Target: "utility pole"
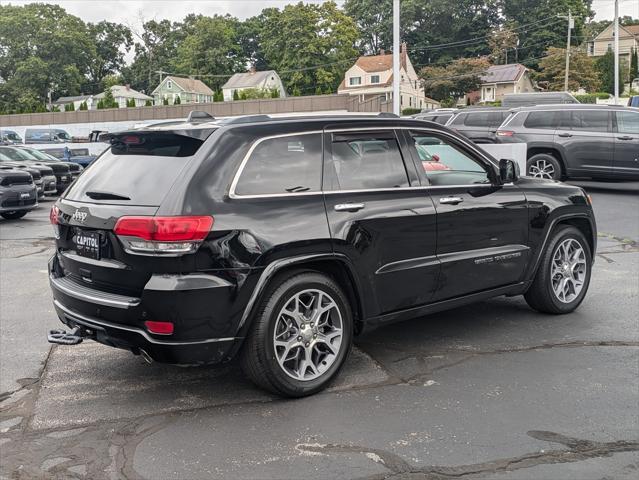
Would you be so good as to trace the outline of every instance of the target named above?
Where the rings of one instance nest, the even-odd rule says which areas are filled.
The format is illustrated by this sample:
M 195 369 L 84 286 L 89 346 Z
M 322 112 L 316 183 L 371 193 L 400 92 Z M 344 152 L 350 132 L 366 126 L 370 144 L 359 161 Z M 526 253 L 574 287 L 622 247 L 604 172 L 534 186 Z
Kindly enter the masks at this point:
M 400 54 L 400 0 L 393 0 L 393 86 L 393 112 L 397 115 L 401 115 L 400 106 Z
M 614 9 L 614 97 L 615 105 L 619 105 L 619 36 L 619 1 L 615 0 Z
M 567 38 L 566 57 L 565 66 L 565 70 L 564 91 L 568 91 L 569 87 L 569 80 L 570 60 L 571 38 L 571 31 L 574 27 L 574 19 L 572 16 L 570 8 L 567 16 L 560 16 L 560 18 L 564 18 L 568 20 Z

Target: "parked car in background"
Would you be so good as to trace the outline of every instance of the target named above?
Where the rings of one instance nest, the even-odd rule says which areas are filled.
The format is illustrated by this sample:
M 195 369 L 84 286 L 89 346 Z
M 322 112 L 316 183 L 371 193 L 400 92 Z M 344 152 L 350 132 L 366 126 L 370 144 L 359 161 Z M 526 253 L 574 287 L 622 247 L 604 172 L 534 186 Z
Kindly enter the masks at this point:
M 9 144 L 19 144 L 23 143 L 23 140 L 17 132 L 12 130 L 4 129 L 0 129 L 0 141 Z
M 52 155 L 45 152 L 32 147 L 25 146 L 21 146 L 20 149 L 34 159 L 38 161 L 45 162 L 53 162 L 62 163 L 68 166 L 71 176 L 71 181 L 78 177 L 82 171 L 84 167 L 75 162 L 70 162 L 61 160 Z
M 0 151 L 0 168 L 14 168 L 23 169 L 31 174 L 37 189 L 39 198 L 46 195 L 53 195 L 57 193 L 56 186 L 56 178 L 51 168 L 47 166 L 40 164 L 28 162 L 13 161 L 7 156 Z M 39 187 L 41 183 L 41 192 Z
M 639 95 L 637 95 L 629 98 L 628 102 L 628 106 L 631 107 L 639 107 Z
M 50 330 L 49 342 L 69 345 L 90 339 L 162 362 L 195 365 L 227 361 L 238 354 L 245 373 L 259 386 L 281 395 L 299 397 L 321 391 L 337 376 L 348 355 L 354 336 L 370 326 L 399 321 L 501 295 L 523 295 L 532 308 L 551 314 L 567 314 L 579 306 L 588 288 L 597 235 L 590 199 L 580 187 L 550 181 L 520 177 L 513 160 L 496 161 L 464 137 L 432 122 L 377 116 L 338 116 L 271 118 L 263 115 L 226 121 L 124 131 L 104 136 L 110 146 L 56 202 L 50 216 L 56 235 L 56 249 L 48 268 L 57 316 L 70 330 Z M 443 164 L 446 168 L 423 168 L 422 161 Z
M 36 190 L 38 199 L 44 197 L 44 192 L 42 175 L 38 169 L 32 166 L 24 165 L 17 162 L 13 163 L 9 162 L 0 162 L 0 170 L 20 170 L 30 174 L 33 180 L 34 185 L 36 186 Z
M 455 112 L 446 125 L 478 144 L 497 143 L 496 132 L 499 127 L 510 114 L 508 108 L 492 107 L 471 107 Z
M 0 216 L 6 219 L 18 219 L 23 217 L 31 210 L 37 207 L 37 190 L 32 177 L 29 172 L 20 169 L 0 168 Z
M 27 144 L 52 143 L 72 142 L 72 138 L 65 130 L 52 128 L 26 128 L 24 143 Z
M 61 193 L 68 187 L 72 180 L 70 165 L 74 165 L 78 167 L 76 164 L 67 164 L 56 159 L 45 161 L 41 161 L 20 147 L 6 146 L 0 146 L 0 154 L 8 158 L 12 161 L 19 162 L 25 162 L 31 165 L 40 166 L 46 166 L 52 169 L 56 179 L 56 192 Z
M 38 150 L 54 157 L 60 160 L 76 163 L 84 167 L 88 166 L 97 156 L 90 154 L 88 149 L 84 148 L 70 148 L 65 146 L 61 148 L 40 148 Z
M 588 177 L 596 179 L 619 179 L 634 180 L 639 179 L 639 108 L 616 106 L 578 104 L 580 105 L 549 105 L 517 109 L 513 113 L 495 133 L 501 143 L 527 143 L 527 174 L 531 176 L 558 180 L 573 177 Z
M 517 93 L 505 94 L 502 102 L 502 106 L 508 108 L 552 104 L 581 104 L 573 95 L 568 92 L 530 92 L 528 93 Z
M 446 109 L 444 110 L 436 110 L 424 113 L 420 113 L 413 116 L 415 119 L 428 121 L 437 123 L 441 125 L 445 125 L 454 115 L 454 109 Z

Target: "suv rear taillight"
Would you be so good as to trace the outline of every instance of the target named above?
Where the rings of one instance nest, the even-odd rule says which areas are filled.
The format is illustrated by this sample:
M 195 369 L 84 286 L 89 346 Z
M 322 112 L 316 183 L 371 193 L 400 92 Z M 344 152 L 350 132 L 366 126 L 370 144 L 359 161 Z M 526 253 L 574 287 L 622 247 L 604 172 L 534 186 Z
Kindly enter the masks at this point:
M 131 254 L 162 255 L 177 255 L 194 252 L 210 232 L 214 221 L 212 216 L 187 216 L 165 217 L 135 216 L 126 216 L 119 218 L 113 231 L 123 243 L 126 251 Z
M 496 136 L 508 137 L 512 137 L 513 136 L 515 132 L 513 131 L 501 130 L 497 130 L 496 132 Z

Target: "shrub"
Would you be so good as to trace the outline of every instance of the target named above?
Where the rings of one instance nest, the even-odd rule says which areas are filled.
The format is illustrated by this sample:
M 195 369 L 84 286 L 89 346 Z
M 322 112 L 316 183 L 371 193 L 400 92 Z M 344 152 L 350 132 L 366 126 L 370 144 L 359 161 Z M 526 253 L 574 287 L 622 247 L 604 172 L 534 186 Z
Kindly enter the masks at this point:
M 163 101 L 163 105 L 169 105 L 169 102 L 168 97 L 164 97 Z
M 421 112 L 421 109 L 417 108 L 406 108 L 402 110 L 401 114 L 406 116 L 411 115 L 413 115 Z
M 178 105 L 181 104 L 181 99 L 179 95 L 175 97 L 174 101 L 174 105 Z
M 153 102 L 150 100 L 146 100 L 145 105 L 145 106 L 149 107 L 147 106 L 153 106 Z
M 233 100 L 235 101 L 240 99 L 240 98 L 239 94 L 237 90 L 234 90 L 233 93 Z

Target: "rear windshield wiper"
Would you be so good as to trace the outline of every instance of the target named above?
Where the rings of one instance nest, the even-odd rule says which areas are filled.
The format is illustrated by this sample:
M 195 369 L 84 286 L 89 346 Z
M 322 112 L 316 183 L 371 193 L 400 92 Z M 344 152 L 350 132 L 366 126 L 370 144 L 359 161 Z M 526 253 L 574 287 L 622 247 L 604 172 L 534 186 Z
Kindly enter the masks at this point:
M 84 194 L 92 199 L 99 200 L 131 200 L 129 197 L 115 193 L 103 191 L 88 191 Z

